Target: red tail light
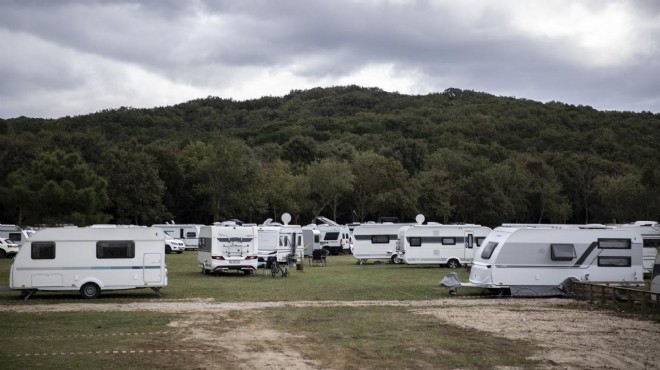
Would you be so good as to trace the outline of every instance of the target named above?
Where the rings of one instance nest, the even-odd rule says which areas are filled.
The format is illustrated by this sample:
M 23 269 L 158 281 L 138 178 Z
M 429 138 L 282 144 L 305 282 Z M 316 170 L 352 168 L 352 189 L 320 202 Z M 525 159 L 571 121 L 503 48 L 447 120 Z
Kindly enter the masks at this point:
M 247 255 L 246 260 L 258 259 L 258 256 L 248 256 Z
M 212 256 L 212 259 L 217 260 L 225 260 L 224 256 Z

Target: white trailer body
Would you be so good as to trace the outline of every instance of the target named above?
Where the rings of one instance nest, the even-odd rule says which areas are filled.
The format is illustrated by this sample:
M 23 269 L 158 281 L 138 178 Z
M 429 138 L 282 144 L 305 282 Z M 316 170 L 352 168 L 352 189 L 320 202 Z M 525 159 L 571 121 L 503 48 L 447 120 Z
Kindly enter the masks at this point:
M 363 263 L 370 259 L 387 259 L 394 263 L 401 263 L 400 257 L 397 251 L 397 244 L 399 233 L 401 229 L 410 227 L 415 224 L 397 223 L 393 223 L 375 224 L 364 224 L 356 227 L 353 231 L 353 242 L 352 253 L 359 263 Z
M 460 285 L 489 288 L 509 288 L 512 295 L 567 295 L 566 286 L 562 284 L 568 279 L 575 279 L 579 281 L 604 281 L 641 286 L 643 282 L 642 253 L 642 238 L 639 231 L 610 228 L 573 227 L 569 228 L 512 228 L 498 227 L 489 234 L 480 247 L 476 247 L 474 261 L 470 274 L 469 283 Z
M 408 264 L 424 264 L 445 265 L 450 268 L 456 268 L 472 262 L 474 258 L 474 249 L 480 246 L 492 229 L 479 225 L 468 224 L 464 225 L 450 225 L 430 224 L 428 225 L 417 225 L 401 229 L 397 245 L 398 257 Z
M 249 275 L 258 269 L 258 255 L 259 251 L 258 234 L 258 226 L 214 225 L 212 226 L 202 226 L 200 230 L 200 241 L 198 251 L 198 265 L 205 274 L 212 272 L 222 272 L 230 270 L 240 270 Z
M 320 238 L 321 232 L 313 225 L 308 225 L 302 228 L 303 236 L 303 255 L 307 257 L 312 257 L 314 250 L 321 249 Z
M 325 249 L 328 254 L 337 255 L 343 252 L 349 252 L 351 248 L 351 234 L 350 230 L 347 226 L 338 224 L 335 222 L 325 217 L 320 216 L 315 218 L 314 223 L 307 226 L 318 229 L 320 233 L 320 243 L 321 249 Z
M 302 262 L 304 257 L 303 230 L 300 225 L 282 225 L 280 229 L 280 239 L 278 253 L 283 253 L 290 255 L 297 261 Z M 278 262 L 280 257 L 278 256 Z
M 162 229 L 169 235 L 173 238 L 181 240 L 184 242 L 186 250 L 195 250 L 199 247 L 200 230 L 203 225 L 191 224 L 155 224 L 151 227 L 156 227 Z
M 167 274 L 164 251 L 164 232 L 156 228 L 115 226 L 100 228 L 89 227 L 83 228 L 72 227 L 43 229 L 34 234 L 22 247 L 16 257 L 10 272 L 10 288 L 24 291 L 26 294 L 37 290 L 54 291 L 80 291 L 84 298 L 94 298 L 103 290 L 114 290 L 144 288 L 151 288 L 158 291 L 167 284 Z

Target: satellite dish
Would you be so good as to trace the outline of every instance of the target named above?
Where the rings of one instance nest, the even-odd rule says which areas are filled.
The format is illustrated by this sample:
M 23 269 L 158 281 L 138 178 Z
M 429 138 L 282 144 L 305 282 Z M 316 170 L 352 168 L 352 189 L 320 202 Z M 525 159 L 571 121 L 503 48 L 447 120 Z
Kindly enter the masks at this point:
M 281 219 L 285 225 L 288 225 L 292 218 L 290 214 L 288 213 L 284 213 L 283 215 L 282 213 Z
M 423 223 L 425 220 L 425 216 L 422 214 L 418 214 L 415 219 L 418 225 L 419 224 L 423 224 Z

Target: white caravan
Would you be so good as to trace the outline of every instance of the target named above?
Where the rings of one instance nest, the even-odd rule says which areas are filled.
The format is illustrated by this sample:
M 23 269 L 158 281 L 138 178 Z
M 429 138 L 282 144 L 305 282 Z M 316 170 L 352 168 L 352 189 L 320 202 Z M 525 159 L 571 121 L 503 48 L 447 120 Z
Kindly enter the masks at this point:
M 366 262 L 370 259 L 387 259 L 392 263 L 400 263 L 402 262 L 396 249 L 397 242 L 400 229 L 409 227 L 415 224 L 410 223 L 390 223 L 380 224 L 375 223 L 371 224 L 363 224 L 356 227 L 353 231 L 353 245 L 351 250 L 354 258 L 356 258 L 358 264 L 362 264 Z
M 302 227 L 303 237 L 303 256 L 311 258 L 314 250 L 321 249 L 320 242 L 320 230 L 316 229 L 315 225 L 309 225 Z
M 344 225 L 340 225 L 333 221 L 325 217 L 316 217 L 313 224 L 307 226 L 320 231 L 320 243 L 321 249 L 325 249 L 327 254 L 337 255 L 343 252 L 349 252 L 351 243 L 351 234 L 349 228 Z
M 657 252 L 660 247 L 660 224 L 653 221 L 637 221 L 631 224 L 617 225 L 616 228 L 631 229 L 637 230 L 640 232 L 643 239 L 643 266 L 645 274 L 652 274 Z
M 181 240 L 184 242 L 186 250 L 195 250 L 198 248 L 200 235 L 200 228 L 204 225 L 190 224 L 155 224 L 151 227 L 156 227 L 164 230 L 166 234 L 170 235 L 172 238 Z
M 19 226 L 11 224 L 0 224 L 0 239 L 4 240 L 9 239 L 20 247 L 20 246 L 24 244 L 27 240 L 34 232 L 31 230 L 22 230 Z
M 457 283 L 454 272 L 441 281 L 441 285 L 453 287 L 463 286 L 496 289 L 510 289 L 511 296 L 545 296 L 570 294 L 570 280 L 619 282 L 623 285 L 643 286 L 642 250 L 642 238 L 639 231 L 622 229 L 609 228 L 593 225 L 586 225 L 581 227 L 547 228 L 521 228 L 499 227 L 492 231 L 480 246 L 476 248 L 474 262 L 470 272 L 469 283 Z
M 145 288 L 150 288 L 159 293 L 161 288 L 167 285 L 167 271 L 165 263 L 163 231 L 155 228 L 115 226 L 113 227 L 73 227 L 44 229 L 37 232 L 21 247 L 10 270 L 10 288 L 20 290 L 27 298 L 38 290 L 51 291 L 79 291 L 84 298 L 96 298 L 102 290 L 115 290 Z
M 258 226 L 239 226 L 232 222 L 220 223 L 210 226 L 202 226 L 200 230 L 200 239 L 198 251 L 198 266 L 202 269 L 202 273 L 207 274 L 211 272 L 217 273 L 232 270 L 242 271 L 246 274 L 254 273 L 258 267 Z
M 278 262 L 283 263 L 288 261 L 293 262 L 303 260 L 303 228 L 299 225 L 289 225 L 291 218 L 291 214 L 285 213 L 281 217 L 285 225 L 275 222 L 269 218 L 263 224 L 259 226 L 259 262 L 265 262 L 268 257 L 275 256 Z
M 471 263 L 474 258 L 474 249 L 479 246 L 492 230 L 488 227 L 473 224 L 455 225 L 427 224 L 429 225 L 417 225 L 400 229 L 396 248 L 398 257 L 407 264 L 438 264 L 451 268 L 455 268 Z

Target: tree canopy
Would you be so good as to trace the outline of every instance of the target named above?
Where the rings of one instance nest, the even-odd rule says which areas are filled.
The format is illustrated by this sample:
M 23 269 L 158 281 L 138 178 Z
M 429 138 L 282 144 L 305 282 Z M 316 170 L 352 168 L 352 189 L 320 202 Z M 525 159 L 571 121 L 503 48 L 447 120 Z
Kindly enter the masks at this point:
M 294 90 L 282 97 L 267 97 L 243 101 L 210 97 L 167 107 L 140 109 L 123 107 L 80 116 L 45 119 L 22 117 L 0 121 L 0 176 L 0 222 L 17 224 L 114 222 L 147 224 L 164 221 L 207 223 L 236 217 L 253 223 L 288 212 L 302 225 L 320 213 L 342 222 L 375 220 L 388 215 L 411 221 L 420 212 L 429 220 L 450 223 L 472 222 L 492 226 L 505 222 L 605 223 L 660 219 L 660 149 L 660 114 L 606 111 L 555 102 L 544 103 L 452 88 L 440 93 L 413 96 L 356 86 Z

